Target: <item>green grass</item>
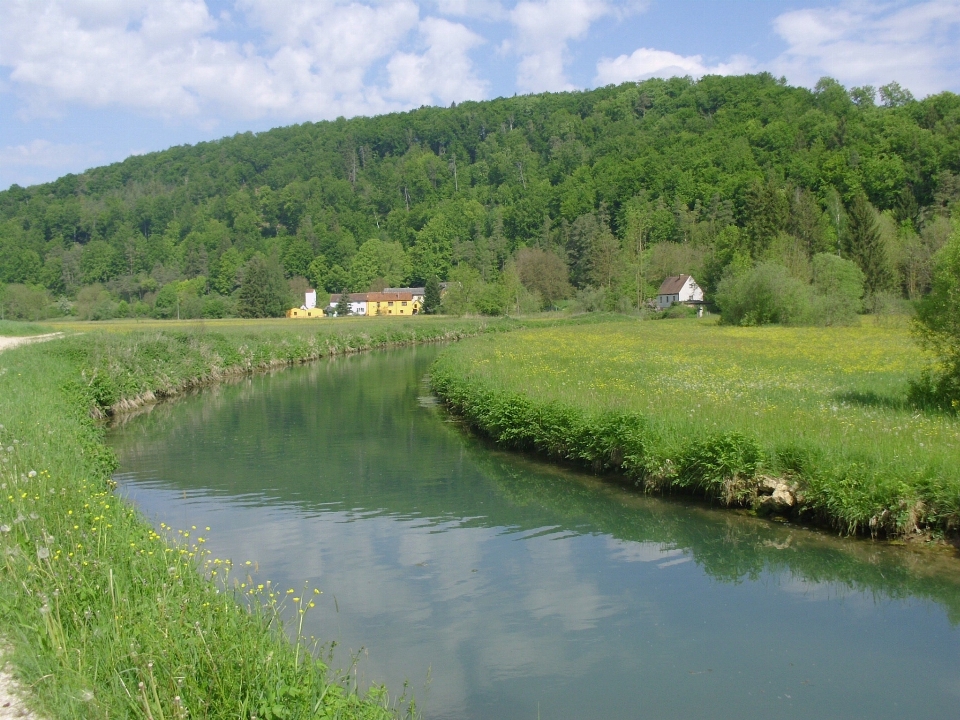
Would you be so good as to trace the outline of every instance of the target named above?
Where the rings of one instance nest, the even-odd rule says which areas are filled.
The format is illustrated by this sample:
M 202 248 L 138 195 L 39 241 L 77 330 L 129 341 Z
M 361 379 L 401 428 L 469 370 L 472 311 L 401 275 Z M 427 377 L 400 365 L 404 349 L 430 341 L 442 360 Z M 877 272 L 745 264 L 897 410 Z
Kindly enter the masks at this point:
M 270 321 L 109 326 L 106 331 L 85 331 L 54 341 L 0 353 L 0 637 L 13 645 L 13 661 L 35 704 L 50 717 L 65 718 L 210 718 L 373 718 L 394 715 L 400 707 L 379 688 L 362 698 L 318 659 L 293 627 L 281 628 L 281 620 L 309 611 L 309 594 L 286 606 L 268 586 L 260 589 L 243 573 L 231 575 L 231 564 L 206 556 L 200 532 L 173 538 L 158 535 L 136 510 L 112 495 L 110 477 L 116 460 L 103 443 L 103 429 L 90 418 L 132 400 L 166 396 L 234 374 L 281 366 L 329 355 L 391 345 L 451 340 L 478 333 L 514 329 L 517 322 L 420 318 L 307 323 Z
M 917 376 L 925 361 L 904 324 L 880 325 L 868 322 L 852 328 L 731 328 L 704 321 L 642 322 L 623 319 L 585 327 L 532 329 L 498 337 L 480 338 L 447 349 L 432 369 L 433 386 L 449 405 L 479 430 L 507 446 L 535 450 L 561 459 L 626 474 L 648 489 L 697 493 L 730 504 L 759 506 L 760 477 L 765 474 L 784 480 L 794 488 L 799 501 L 792 513 L 848 531 L 901 535 L 923 529 L 937 534 L 954 533 L 960 525 L 960 423 L 955 416 L 917 412 L 905 400 L 909 381 Z
M 0 320 L 0 336 L 29 336 L 49 333 L 54 331 L 50 327 L 31 322 Z

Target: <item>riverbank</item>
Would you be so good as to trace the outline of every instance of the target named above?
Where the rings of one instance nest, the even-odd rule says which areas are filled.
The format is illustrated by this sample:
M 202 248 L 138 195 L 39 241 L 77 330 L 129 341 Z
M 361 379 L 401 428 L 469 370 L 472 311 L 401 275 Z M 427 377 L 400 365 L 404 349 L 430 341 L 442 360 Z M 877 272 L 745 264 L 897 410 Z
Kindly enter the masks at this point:
M 267 583 L 259 589 L 241 572 L 230 578 L 230 562 L 205 556 L 202 531 L 186 530 L 179 544 L 158 534 L 137 511 L 113 496 L 110 475 L 116 460 L 103 443 L 103 427 L 92 419 L 235 375 L 368 349 L 449 340 L 520 327 L 515 321 L 419 319 L 329 323 L 319 326 L 273 322 L 172 324 L 160 329 L 99 332 L 87 325 L 85 333 L 0 354 L 0 546 L 0 634 L 11 643 L 11 658 L 22 686 L 31 688 L 31 702 L 47 716 L 62 718 L 150 717 L 154 718 L 319 717 L 370 718 L 392 716 L 398 709 L 380 688 L 361 698 L 300 643 L 290 642 L 278 624 L 285 613 L 309 609 L 307 598 L 297 598 L 298 608 L 284 608 Z M 239 603 L 227 588 L 254 595 Z
M 957 417 L 916 411 L 906 403 L 907 382 L 918 374 L 923 362 L 905 327 L 867 324 L 852 328 L 724 328 L 704 321 L 638 322 L 623 318 L 569 332 L 562 328 L 523 331 L 496 339 L 478 339 L 446 350 L 431 371 L 433 387 L 446 404 L 476 430 L 504 446 L 534 452 L 603 472 L 620 473 L 648 491 L 701 495 L 723 505 L 752 508 L 758 513 L 825 525 L 847 532 L 899 538 L 952 539 L 960 526 L 960 467 L 956 461 L 960 426 Z

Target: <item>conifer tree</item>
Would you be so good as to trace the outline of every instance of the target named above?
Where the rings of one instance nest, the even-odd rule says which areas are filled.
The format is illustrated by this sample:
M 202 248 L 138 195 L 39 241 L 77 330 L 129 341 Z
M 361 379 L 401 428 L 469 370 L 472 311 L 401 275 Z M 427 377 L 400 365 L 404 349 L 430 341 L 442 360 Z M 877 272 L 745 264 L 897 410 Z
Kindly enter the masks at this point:
M 336 313 L 337 317 L 344 317 L 349 315 L 351 311 L 350 294 L 347 288 L 343 288 L 341 292 L 340 297 L 336 305 Z
M 281 317 L 286 310 L 287 292 L 282 270 L 274 259 L 267 259 L 257 252 L 247 264 L 244 270 L 238 298 L 238 312 L 242 318 Z
M 873 207 L 864 195 L 857 195 L 849 210 L 847 231 L 844 240 L 842 250 L 845 257 L 856 262 L 865 275 L 865 287 L 869 295 L 890 288 L 892 280 L 880 231 Z
M 434 275 L 429 278 L 426 282 L 424 294 L 423 309 L 423 314 L 435 314 L 439 312 L 441 301 L 441 286 L 438 278 Z

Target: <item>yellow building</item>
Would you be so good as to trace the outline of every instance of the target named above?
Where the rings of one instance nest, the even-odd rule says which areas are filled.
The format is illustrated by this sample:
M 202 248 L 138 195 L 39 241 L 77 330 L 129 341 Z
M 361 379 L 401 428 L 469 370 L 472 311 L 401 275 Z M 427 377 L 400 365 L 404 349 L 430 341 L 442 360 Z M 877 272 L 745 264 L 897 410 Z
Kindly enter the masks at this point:
M 411 292 L 372 292 L 367 294 L 366 315 L 371 316 L 412 316 L 420 313 L 422 303 L 419 297 L 415 299 Z
M 287 311 L 286 316 L 288 318 L 300 319 L 313 318 L 324 318 L 325 316 L 322 308 L 312 307 L 314 308 L 292 308 Z

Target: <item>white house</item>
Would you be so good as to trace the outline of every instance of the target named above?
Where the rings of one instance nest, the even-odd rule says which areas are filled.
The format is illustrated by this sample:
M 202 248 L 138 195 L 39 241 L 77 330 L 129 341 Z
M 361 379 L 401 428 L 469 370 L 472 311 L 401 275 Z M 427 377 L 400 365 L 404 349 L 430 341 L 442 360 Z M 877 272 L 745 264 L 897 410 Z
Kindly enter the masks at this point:
M 305 303 L 301 309 L 312 309 L 316 307 L 317 297 L 317 293 L 316 289 L 308 289 L 305 293 Z
M 675 303 L 680 304 L 698 305 L 704 302 L 703 292 L 692 277 L 688 275 L 668 276 L 662 283 L 658 292 L 657 301 L 658 308 L 665 309 Z
M 352 293 L 350 296 L 350 315 L 367 315 L 367 293 Z M 332 294 L 330 297 L 330 306 L 331 311 L 335 311 L 341 296 L 340 294 Z

